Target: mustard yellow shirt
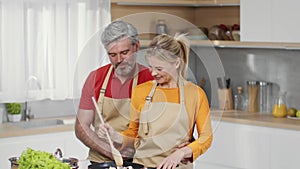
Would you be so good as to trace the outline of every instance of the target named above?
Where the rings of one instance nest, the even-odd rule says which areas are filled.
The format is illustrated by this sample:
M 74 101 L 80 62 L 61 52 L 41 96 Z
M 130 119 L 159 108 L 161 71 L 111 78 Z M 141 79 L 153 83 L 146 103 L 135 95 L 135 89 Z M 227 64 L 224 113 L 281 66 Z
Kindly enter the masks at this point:
M 184 93 L 186 109 L 188 113 L 190 129 L 190 138 L 194 137 L 193 136 L 193 132 L 195 124 L 197 129 L 198 134 L 198 138 L 192 142 L 188 146 L 192 149 L 193 155 L 193 160 L 205 152 L 210 146 L 212 142 L 212 130 L 210 116 L 210 111 L 208 101 L 205 92 L 198 86 L 188 81 L 184 86 Z M 130 123 L 128 129 L 122 132 L 123 136 L 123 146 L 128 145 L 134 145 L 134 140 L 129 138 L 137 138 L 139 125 L 139 117 L 145 103 L 145 99 L 148 95 L 153 87 L 153 81 L 149 81 L 144 83 L 137 86 L 133 91 L 131 100 L 130 117 Z M 152 99 L 152 102 L 168 102 L 179 103 L 180 99 L 179 88 L 162 88 L 158 86 L 156 90 Z

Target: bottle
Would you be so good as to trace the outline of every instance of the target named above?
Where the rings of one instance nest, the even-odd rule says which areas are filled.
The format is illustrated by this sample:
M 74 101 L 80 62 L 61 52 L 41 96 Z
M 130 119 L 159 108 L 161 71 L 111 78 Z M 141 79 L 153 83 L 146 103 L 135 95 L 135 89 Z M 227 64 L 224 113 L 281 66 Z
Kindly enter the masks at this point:
M 243 90 L 242 86 L 238 86 L 237 89 L 237 94 L 234 95 L 234 109 L 237 110 L 244 110 L 244 105 L 245 99 L 243 95 Z
M 160 35 L 161 34 L 167 34 L 167 26 L 164 19 L 159 19 L 157 22 L 156 29 L 156 33 Z

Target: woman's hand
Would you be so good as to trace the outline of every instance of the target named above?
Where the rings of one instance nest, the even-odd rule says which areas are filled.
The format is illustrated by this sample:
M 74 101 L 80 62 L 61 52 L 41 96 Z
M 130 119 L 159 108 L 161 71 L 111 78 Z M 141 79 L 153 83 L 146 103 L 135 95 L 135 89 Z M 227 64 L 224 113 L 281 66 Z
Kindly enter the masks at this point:
M 113 143 L 114 142 L 118 144 L 122 144 L 123 139 L 121 135 L 112 128 L 109 124 L 105 123 L 106 124 L 101 124 L 100 123 L 99 128 L 97 132 L 97 135 L 101 138 L 107 140 L 107 137 L 106 132 L 108 133 Z
M 178 149 L 173 153 L 164 159 L 157 167 L 157 169 L 173 169 L 177 167 L 177 166 L 183 159 L 188 158 L 192 156 L 192 151 L 189 147 L 185 146 L 184 148 Z
M 181 160 L 181 163 L 186 164 L 189 162 L 192 162 L 192 156 L 188 156 L 190 157 L 186 157 Z M 181 144 L 176 148 L 179 149 L 180 149 L 190 144 L 190 142 L 188 141 L 186 142 L 185 142 Z
M 169 156 L 164 159 L 157 167 L 157 169 L 172 169 L 176 168 L 176 167 L 184 157 L 184 152 L 182 150 L 178 149 L 176 151 Z

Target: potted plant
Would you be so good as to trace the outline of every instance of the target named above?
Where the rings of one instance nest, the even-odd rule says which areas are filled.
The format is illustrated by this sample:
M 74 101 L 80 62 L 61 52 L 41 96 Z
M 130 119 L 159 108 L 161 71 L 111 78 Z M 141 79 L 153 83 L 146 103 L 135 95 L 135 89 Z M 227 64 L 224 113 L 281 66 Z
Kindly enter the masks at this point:
M 21 103 L 7 103 L 5 104 L 8 116 L 8 120 L 11 122 L 13 122 L 20 121 L 21 119 L 21 112 L 22 108 Z

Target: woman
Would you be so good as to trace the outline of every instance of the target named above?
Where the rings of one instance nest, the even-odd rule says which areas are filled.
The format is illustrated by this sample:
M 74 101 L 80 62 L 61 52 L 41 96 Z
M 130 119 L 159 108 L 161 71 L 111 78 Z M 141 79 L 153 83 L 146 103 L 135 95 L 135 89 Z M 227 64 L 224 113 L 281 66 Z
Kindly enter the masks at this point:
M 122 145 L 122 147 L 133 145 L 135 143 L 136 152 L 134 156 L 133 162 L 142 164 L 146 167 L 160 168 L 165 169 L 176 168 L 177 165 L 181 168 L 193 168 L 190 162 L 195 160 L 198 156 L 202 154 L 210 147 L 212 140 L 212 131 L 210 119 L 210 112 L 207 98 L 203 90 L 193 83 L 186 81 L 186 76 L 189 52 L 189 46 L 185 37 L 183 34 L 179 34 L 174 37 L 167 35 L 159 35 L 154 38 L 150 44 L 150 48 L 146 51 L 146 57 L 151 73 L 155 81 L 149 81 L 139 85 L 133 90 L 131 101 L 131 121 L 128 129 L 120 134 L 116 133 L 110 126 L 106 124 L 101 126 L 98 132 L 100 137 L 105 137 L 105 130 L 108 130 L 114 142 Z M 198 139 L 193 140 L 193 132 L 195 124 L 199 135 Z

